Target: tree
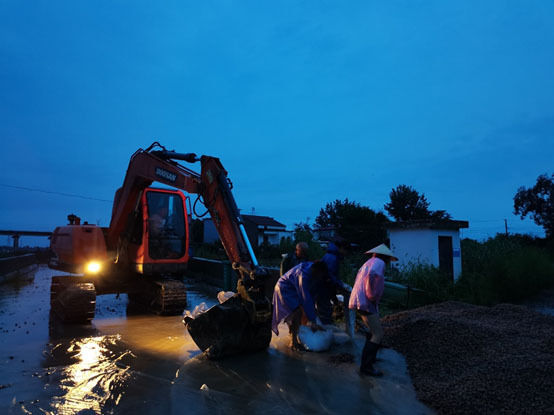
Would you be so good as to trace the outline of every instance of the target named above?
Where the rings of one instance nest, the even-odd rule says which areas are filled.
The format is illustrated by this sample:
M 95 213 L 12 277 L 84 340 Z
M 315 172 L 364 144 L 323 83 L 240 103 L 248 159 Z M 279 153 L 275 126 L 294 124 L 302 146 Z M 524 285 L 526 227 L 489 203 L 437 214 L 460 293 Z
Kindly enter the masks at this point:
M 433 211 L 429 209 L 429 203 L 424 194 L 420 194 L 415 189 L 410 186 L 404 185 L 399 185 L 389 193 L 390 203 L 385 204 L 385 210 L 397 221 L 401 222 L 419 220 L 429 220 L 438 221 L 451 219 L 450 214 L 443 210 Z
M 547 238 L 552 238 L 554 235 L 554 174 L 549 177 L 546 173 L 538 177 L 535 185 L 531 188 L 520 187 L 514 197 L 514 214 L 520 215 L 521 220 L 529 214 L 536 224 L 544 228 Z
M 293 232 L 294 234 L 294 240 L 297 242 L 304 242 L 308 243 L 313 240 L 313 231 L 310 225 L 306 222 L 300 222 L 294 224 L 295 228 Z
M 452 218 L 451 215 L 444 210 L 437 210 L 435 211 L 431 211 L 430 214 L 430 219 L 434 221 L 450 220 Z
M 357 244 L 363 248 L 370 248 L 381 243 L 385 242 L 387 236 L 385 226 L 389 221 L 387 217 L 381 212 L 376 212 L 366 206 L 362 206 L 358 203 L 352 202 L 347 199 L 343 201 L 337 199 L 333 202 L 326 204 L 325 208 L 321 209 L 315 221 L 318 228 L 334 227 L 339 235 L 351 242 Z

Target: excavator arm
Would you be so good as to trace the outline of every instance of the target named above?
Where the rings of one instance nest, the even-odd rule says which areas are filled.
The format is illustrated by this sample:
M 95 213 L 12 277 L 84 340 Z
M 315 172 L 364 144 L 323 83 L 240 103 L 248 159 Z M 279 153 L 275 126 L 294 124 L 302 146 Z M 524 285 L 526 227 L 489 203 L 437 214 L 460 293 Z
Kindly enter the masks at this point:
M 267 281 L 267 270 L 259 266 L 247 236 L 244 224 L 231 191 L 231 185 L 226 172 L 218 158 L 207 156 L 198 157 L 190 152 L 186 154 L 169 151 L 158 143 L 154 143 L 145 150 L 139 149 L 131 158 L 123 185 L 116 193 L 112 213 L 112 218 L 107 236 L 108 246 L 120 250 L 121 244 L 125 242 L 125 231 L 128 219 L 136 207 L 142 192 L 155 181 L 198 195 L 209 212 L 227 255 L 238 275 L 237 294 L 226 302 L 212 308 L 195 319 L 186 319 L 185 324 L 196 343 L 210 358 L 218 358 L 226 355 L 249 351 L 261 350 L 267 347 L 271 338 L 271 304 L 265 293 L 265 285 Z M 179 164 L 179 161 L 194 163 L 200 161 L 201 169 L 200 174 Z
M 184 190 L 191 194 L 198 194 L 206 206 L 210 214 L 228 257 L 234 267 L 248 273 L 253 272 L 258 263 L 247 236 L 243 222 L 230 188 L 230 183 L 226 171 L 218 158 L 207 156 L 198 157 L 193 153 L 184 154 L 168 151 L 156 142 L 145 150 L 139 149 L 131 158 L 124 181 L 123 185 L 116 193 L 112 213 L 112 217 L 107 237 L 109 246 L 115 248 L 120 241 L 125 229 L 129 215 L 135 208 L 140 197 L 142 191 L 156 181 L 160 182 L 175 188 Z M 200 175 L 176 162 L 182 160 L 192 163 L 200 161 L 201 167 Z M 152 150 L 159 146 L 161 150 Z

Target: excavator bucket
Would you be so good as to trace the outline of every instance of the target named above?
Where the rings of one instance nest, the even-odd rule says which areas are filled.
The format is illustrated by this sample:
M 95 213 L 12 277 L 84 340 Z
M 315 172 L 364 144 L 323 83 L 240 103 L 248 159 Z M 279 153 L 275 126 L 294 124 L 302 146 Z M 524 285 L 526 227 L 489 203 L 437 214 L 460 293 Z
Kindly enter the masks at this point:
M 185 317 L 184 322 L 193 340 L 209 359 L 218 359 L 230 355 L 260 351 L 266 349 L 271 341 L 271 319 L 270 314 L 264 318 L 254 318 L 254 304 L 244 300 L 237 294 L 223 303 L 214 306 L 195 318 Z

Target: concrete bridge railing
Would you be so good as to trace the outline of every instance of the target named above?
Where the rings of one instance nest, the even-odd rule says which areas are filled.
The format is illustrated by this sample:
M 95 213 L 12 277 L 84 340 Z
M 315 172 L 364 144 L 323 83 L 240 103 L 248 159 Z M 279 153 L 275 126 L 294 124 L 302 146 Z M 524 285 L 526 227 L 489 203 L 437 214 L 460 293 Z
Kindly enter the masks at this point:
M 26 273 L 32 269 L 36 268 L 39 261 L 37 257 L 34 253 L 4 258 L 0 258 L 0 281 L 7 279 L 19 273 Z

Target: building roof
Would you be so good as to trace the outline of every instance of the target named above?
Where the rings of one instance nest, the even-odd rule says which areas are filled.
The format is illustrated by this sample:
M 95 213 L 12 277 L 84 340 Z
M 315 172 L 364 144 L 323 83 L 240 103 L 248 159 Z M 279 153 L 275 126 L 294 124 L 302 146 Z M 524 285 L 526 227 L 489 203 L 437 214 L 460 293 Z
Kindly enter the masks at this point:
M 274 219 L 274 218 L 266 216 L 251 215 L 247 215 L 243 214 L 242 217 L 245 221 L 248 221 L 258 226 L 273 227 L 279 227 L 286 228 L 286 225 L 279 222 Z
M 386 225 L 386 228 L 391 230 L 412 229 L 456 230 L 469 227 L 469 221 L 451 220 L 442 220 L 438 221 L 428 220 L 417 220 L 419 221 L 399 222 L 391 222 Z

